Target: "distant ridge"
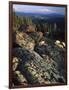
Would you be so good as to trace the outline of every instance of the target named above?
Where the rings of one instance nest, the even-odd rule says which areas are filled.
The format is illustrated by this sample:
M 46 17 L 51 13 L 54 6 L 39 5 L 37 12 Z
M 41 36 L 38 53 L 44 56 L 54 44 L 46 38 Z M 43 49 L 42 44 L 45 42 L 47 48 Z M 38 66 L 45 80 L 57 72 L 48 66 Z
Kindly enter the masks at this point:
M 64 17 L 64 15 L 63 14 L 51 13 L 29 13 L 19 12 L 15 12 L 17 16 L 24 16 L 22 15 L 31 16 L 35 16 L 35 15 L 39 16 L 43 16 L 54 17 L 52 16 L 59 17 Z

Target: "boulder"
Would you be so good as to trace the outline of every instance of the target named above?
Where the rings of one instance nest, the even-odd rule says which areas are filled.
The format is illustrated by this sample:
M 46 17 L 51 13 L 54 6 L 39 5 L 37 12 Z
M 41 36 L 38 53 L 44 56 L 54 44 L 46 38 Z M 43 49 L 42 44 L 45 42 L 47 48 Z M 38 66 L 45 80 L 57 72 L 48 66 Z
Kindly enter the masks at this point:
M 29 32 L 31 33 L 26 33 L 34 40 L 35 40 L 36 43 L 38 43 L 43 36 L 43 33 L 41 32 Z
M 20 45 L 20 46 L 30 50 L 33 50 L 35 45 L 35 41 L 25 33 L 23 32 L 19 32 L 14 36 L 16 37 L 15 42 L 16 44 Z

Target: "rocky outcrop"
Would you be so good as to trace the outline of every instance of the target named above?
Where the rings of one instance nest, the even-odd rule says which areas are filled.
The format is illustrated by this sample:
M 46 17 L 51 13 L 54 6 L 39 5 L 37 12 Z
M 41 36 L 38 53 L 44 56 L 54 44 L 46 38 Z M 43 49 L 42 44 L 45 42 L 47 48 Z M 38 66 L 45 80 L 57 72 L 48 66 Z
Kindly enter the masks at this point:
M 26 33 L 34 40 L 35 40 L 36 43 L 38 43 L 43 36 L 43 33 L 41 32 L 29 32 L 31 33 Z
M 21 59 L 20 60 L 18 67 L 17 68 L 18 72 L 19 70 L 23 75 L 24 73 L 25 78 L 26 78 L 28 83 L 31 84 L 44 84 L 57 83 L 61 82 L 62 84 L 64 82 L 64 78 L 61 74 L 60 76 L 60 73 L 57 68 L 58 64 L 50 57 L 47 55 L 44 57 L 43 58 L 38 54 L 34 51 L 30 51 L 25 48 L 15 48 L 13 51 L 13 56 Z
M 35 41 L 25 33 L 23 32 L 17 32 L 15 35 L 15 43 L 21 46 L 22 47 L 27 48 L 25 49 L 33 50 L 35 45 Z
M 57 46 L 53 45 L 38 45 L 35 47 L 35 51 L 40 54 L 43 58 L 47 55 L 49 55 L 49 58 L 50 56 L 53 60 L 53 61 L 57 63 L 57 70 L 59 71 L 60 75 L 62 75 L 63 77 L 64 73 L 64 57 L 65 59 L 64 52 L 65 52 L 63 48 L 58 48 Z
M 13 77 L 13 81 L 14 85 L 21 85 L 38 84 L 40 85 L 44 84 L 63 83 L 65 82 L 64 71 L 65 67 L 64 66 L 64 56 L 65 48 L 58 47 L 52 40 L 48 39 L 43 36 L 43 33 L 39 32 L 21 32 L 17 31 L 19 32 L 15 32 L 13 36 L 14 36 L 15 39 L 13 40 L 15 44 L 15 47 L 13 49 L 13 54 L 12 65 Z

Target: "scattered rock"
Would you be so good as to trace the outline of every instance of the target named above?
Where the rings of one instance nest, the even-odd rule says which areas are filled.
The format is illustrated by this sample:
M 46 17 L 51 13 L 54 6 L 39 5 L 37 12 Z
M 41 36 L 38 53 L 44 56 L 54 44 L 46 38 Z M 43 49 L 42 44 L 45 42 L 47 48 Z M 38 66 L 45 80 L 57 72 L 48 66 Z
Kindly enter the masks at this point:
M 64 41 L 63 43 L 62 41 L 62 45 L 65 47 L 66 46 Z
M 19 61 L 17 57 L 13 57 L 12 63 L 12 65 L 13 63 L 12 68 L 14 72 L 17 68 L 19 63 Z
M 65 48 L 65 43 L 63 42 L 58 41 L 60 40 L 56 40 L 55 44 L 59 47 L 61 48 Z
M 20 71 L 16 71 L 12 74 L 14 75 L 14 79 L 16 79 L 20 85 L 27 85 L 28 83 L 26 79 L 23 74 L 22 75 Z
M 16 57 L 14 57 L 12 61 L 12 63 L 14 63 L 18 62 L 18 58 Z

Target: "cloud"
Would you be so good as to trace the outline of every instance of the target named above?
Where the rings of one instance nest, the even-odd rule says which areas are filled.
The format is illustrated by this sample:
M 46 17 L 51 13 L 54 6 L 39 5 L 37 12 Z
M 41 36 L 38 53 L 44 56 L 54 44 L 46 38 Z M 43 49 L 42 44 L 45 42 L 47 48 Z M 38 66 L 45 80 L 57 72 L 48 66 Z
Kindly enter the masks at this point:
M 45 12 L 50 13 L 64 13 L 64 9 L 60 8 L 61 7 L 56 7 L 44 6 L 38 6 L 26 5 L 13 5 L 13 10 L 17 12 L 26 12 L 37 13 L 35 12 L 40 13 L 47 13 Z
M 41 8 L 37 7 L 36 9 L 34 6 L 34 8 L 31 6 L 27 6 L 27 7 L 23 5 L 24 6 L 17 5 L 13 5 L 13 10 L 20 12 L 26 11 L 39 12 L 50 12 L 52 11 L 46 8 Z
M 30 12 L 28 11 L 33 12 L 54 12 L 52 10 L 46 9 L 41 8 L 43 9 L 36 8 L 38 9 L 28 8 L 23 8 L 19 7 L 17 8 L 13 8 L 14 11 L 23 12 Z
M 52 10 L 46 9 L 38 9 L 33 11 L 37 12 L 52 12 Z
M 34 11 L 43 12 L 52 12 L 53 13 L 64 12 L 64 10 L 60 10 L 54 9 L 56 10 L 46 9 L 38 9 L 40 10 L 36 10 Z

